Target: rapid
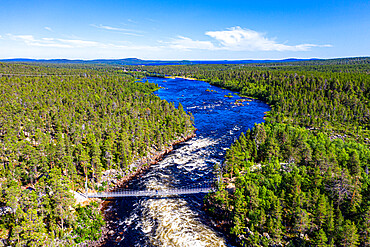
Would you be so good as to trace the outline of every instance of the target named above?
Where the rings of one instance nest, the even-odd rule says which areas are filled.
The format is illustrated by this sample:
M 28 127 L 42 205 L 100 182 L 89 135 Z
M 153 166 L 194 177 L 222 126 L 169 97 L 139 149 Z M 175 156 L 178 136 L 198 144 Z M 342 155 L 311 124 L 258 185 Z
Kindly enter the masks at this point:
M 202 185 L 215 180 L 214 165 L 221 163 L 228 147 L 244 132 L 253 127 L 255 123 L 261 123 L 265 112 L 270 110 L 269 106 L 259 100 L 246 101 L 241 104 L 234 103 L 242 98 L 233 92 L 213 86 L 205 82 L 179 78 L 173 79 L 167 78 L 147 77 L 149 82 L 158 84 L 162 88 L 154 93 L 162 99 L 172 102 L 177 106 L 181 102 L 185 111 L 193 113 L 197 136 L 179 145 L 161 161 L 150 167 L 148 171 L 128 183 L 127 188 L 131 190 L 160 190 L 168 188 L 180 188 L 190 185 Z M 211 219 L 202 211 L 204 194 L 197 194 L 174 197 L 150 198 L 125 198 L 116 200 L 113 207 L 117 215 L 115 222 L 114 245 L 123 246 L 232 246 L 222 233 L 218 232 Z M 109 247 L 114 242 L 108 242 Z

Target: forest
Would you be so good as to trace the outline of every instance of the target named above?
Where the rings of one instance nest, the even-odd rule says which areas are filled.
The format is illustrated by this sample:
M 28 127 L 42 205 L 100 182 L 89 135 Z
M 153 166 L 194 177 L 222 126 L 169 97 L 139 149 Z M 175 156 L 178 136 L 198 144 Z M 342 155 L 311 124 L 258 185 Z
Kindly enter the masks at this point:
M 74 196 L 77 192 L 84 193 L 86 180 L 89 190 L 101 191 L 109 189 L 112 180 L 103 180 L 104 175 L 113 170 L 117 180 L 132 173 L 142 165 L 138 160 L 163 149 L 177 140 L 194 132 L 192 116 L 186 113 L 180 104 L 178 108 L 151 93 L 160 87 L 154 84 L 139 82 L 135 76 L 123 73 L 114 67 L 87 65 L 69 65 L 0 63 L 0 215 L 0 244 L 8 246 L 69 246 L 97 240 L 101 235 L 101 229 L 105 222 L 99 208 L 99 202 L 92 202 L 86 206 L 77 205 Z
M 132 70 L 139 71 L 152 76 L 179 76 L 207 81 L 211 84 L 237 91 L 242 96 L 262 100 L 271 105 L 271 111 L 266 114 L 265 123 L 257 125 L 239 138 L 227 151 L 224 162 L 216 167 L 217 174 L 222 178 L 218 184 L 218 191 L 208 194 L 205 200 L 205 209 L 218 222 L 218 226 L 232 238 L 238 246 L 370 246 L 370 179 L 369 175 L 370 155 L 370 122 L 370 71 L 369 58 L 351 59 L 275 64 L 229 65 L 149 66 L 142 68 L 133 67 Z
M 197 79 L 238 92 L 243 97 L 261 100 L 271 105 L 271 111 L 266 113 L 265 121 L 242 135 L 227 151 L 224 163 L 215 166 L 215 173 L 222 178 L 217 185 L 218 190 L 205 197 L 205 208 L 224 232 L 240 246 L 370 246 L 370 180 L 369 175 L 370 153 L 370 102 L 370 58 L 355 58 L 298 62 L 230 65 L 122 66 L 94 65 L 0 63 L 0 188 L 0 244 L 14 246 L 77 245 L 97 240 L 105 223 L 97 201 L 85 206 L 76 205 L 74 194 L 83 193 L 86 180 L 90 190 L 103 191 L 114 185 L 112 181 L 133 173 L 142 165 L 143 158 L 165 148 L 176 140 L 194 132 L 192 115 L 184 112 L 181 103 L 176 110 L 173 104 L 162 100 L 152 94 L 158 85 L 137 81 L 145 76 L 178 76 Z M 113 172 L 115 178 L 106 178 Z

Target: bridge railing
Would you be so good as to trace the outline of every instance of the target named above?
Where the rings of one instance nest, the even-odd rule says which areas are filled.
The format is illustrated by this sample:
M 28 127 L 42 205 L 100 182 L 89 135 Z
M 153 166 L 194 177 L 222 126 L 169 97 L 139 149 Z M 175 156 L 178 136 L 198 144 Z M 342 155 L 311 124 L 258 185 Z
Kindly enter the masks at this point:
M 143 197 L 152 196 L 159 196 L 178 195 L 189 194 L 206 193 L 210 191 L 214 190 L 214 188 L 210 186 L 186 186 L 188 187 L 176 188 L 165 189 L 157 190 L 150 189 L 146 190 L 130 190 L 120 189 L 113 191 L 109 192 L 93 193 L 86 194 L 86 197 L 92 198 L 103 197 L 140 197 L 145 196 Z

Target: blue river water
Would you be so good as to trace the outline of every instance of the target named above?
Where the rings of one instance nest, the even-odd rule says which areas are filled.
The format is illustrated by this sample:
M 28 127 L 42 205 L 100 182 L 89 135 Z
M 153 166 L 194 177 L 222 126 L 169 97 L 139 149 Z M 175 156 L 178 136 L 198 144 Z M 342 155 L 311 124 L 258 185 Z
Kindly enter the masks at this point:
M 264 111 L 265 112 L 270 110 L 269 106 L 258 100 L 254 100 L 250 102 L 244 102 L 242 107 L 235 105 L 235 101 L 242 99 L 237 94 L 226 89 L 222 89 L 202 81 L 179 79 L 167 79 L 150 77 L 146 80 L 150 82 L 155 83 L 164 88 L 157 91 L 155 94 L 161 98 L 169 102 L 174 102 L 176 107 L 181 103 L 185 111 L 193 113 L 196 128 L 198 129 L 197 134 L 200 137 L 205 137 L 215 139 L 222 138 L 221 142 L 228 146 L 243 132 L 253 127 L 255 123 L 259 123 L 263 122 Z M 233 97 L 224 97 L 230 93 Z
M 244 102 L 240 105 L 235 104 L 236 100 L 243 99 L 235 93 L 228 90 L 219 88 L 202 81 L 189 80 L 180 78 L 173 79 L 168 78 L 147 77 L 147 81 L 158 84 L 162 88 L 154 93 L 162 99 L 174 103 L 176 107 L 181 103 L 185 111 L 191 113 L 194 117 L 197 136 L 186 142 L 181 144 L 161 161 L 149 168 L 147 172 L 140 177 L 132 180 L 128 185 L 128 189 L 144 189 L 159 190 L 169 188 L 179 188 L 189 185 L 200 185 L 214 179 L 214 165 L 222 163 L 226 150 L 241 134 L 254 126 L 254 124 L 263 122 L 264 113 L 270 110 L 268 105 L 258 100 L 253 100 L 249 102 Z M 204 195 L 187 195 L 189 196 L 158 198 L 133 198 L 117 200 L 114 208 L 118 219 L 114 222 L 115 231 L 108 245 L 129 246 L 231 246 L 230 242 L 214 226 L 212 220 L 201 210 Z

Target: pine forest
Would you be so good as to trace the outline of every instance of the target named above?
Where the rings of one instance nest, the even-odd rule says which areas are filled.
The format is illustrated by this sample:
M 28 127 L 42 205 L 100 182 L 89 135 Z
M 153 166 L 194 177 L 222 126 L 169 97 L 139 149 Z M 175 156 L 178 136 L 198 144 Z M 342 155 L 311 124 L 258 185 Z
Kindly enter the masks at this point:
M 370 159 L 370 121 L 370 67 L 369 58 L 361 59 L 346 59 L 276 64 L 230 65 L 189 65 L 145 67 L 145 73 L 154 76 L 177 76 L 208 81 L 211 84 L 237 91 L 240 95 L 265 101 L 271 106 L 271 111 L 266 114 L 265 123 L 259 124 L 239 137 L 227 152 L 224 163 L 215 168 L 221 178 L 217 192 L 209 194 L 205 199 L 206 211 L 217 220 L 221 229 L 228 234 L 241 246 L 370 246 L 370 177 L 369 173 Z
M 226 152 L 223 163 L 215 165 L 216 191 L 208 194 L 204 200 L 204 209 L 216 223 L 216 227 L 224 233 L 238 246 L 370 246 L 370 100 L 370 58 L 354 58 L 284 63 L 172 65 L 152 66 L 0 63 L 1 112 L 0 117 L 0 171 L 1 201 L 0 237 L 12 246 L 37 246 L 54 245 L 65 246 L 86 244 L 99 239 L 105 223 L 98 200 L 92 200 L 86 205 L 76 204 L 76 195 L 83 193 L 87 187 L 92 191 L 106 191 L 121 179 L 148 165 L 149 158 L 179 140 L 193 135 L 195 131 L 193 116 L 185 111 L 180 103 L 178 108 L 153 94 L 160 86 L 145 81 L 146 76 L 187 78 L 205 81 L 216 86 L 232 90 L 247 100 L 262 100 L 272 108 L 264 117 L 265 121 L 242 134 Z
M 139 82 L 132 76 L 104 66 L 82 66 L 33 65 L 6 63 L 0 63 L 0 186 L 1 190 L 0 199 L 1 216 L 0 221 L 0 238 L 7 241 L 7 245 L 16 246 L 70 246 L 99 239 L 104 220 L 99 208 L 99 203 L 92 201 L 87 207 L 75 203 L 74 194 L 85 193 L 85 181 L 89 189 L 96 191 L 103 191 L 109 189 L 113 182 L 132 173 L 146 165 L 143 158 L 162 150 L 178 139 L 194 132 L 192 117 L 183 111 L 181 104 L 177 110 L 173 104 L 162 100 L 151 93 L 158 89 L 158 85 Z

